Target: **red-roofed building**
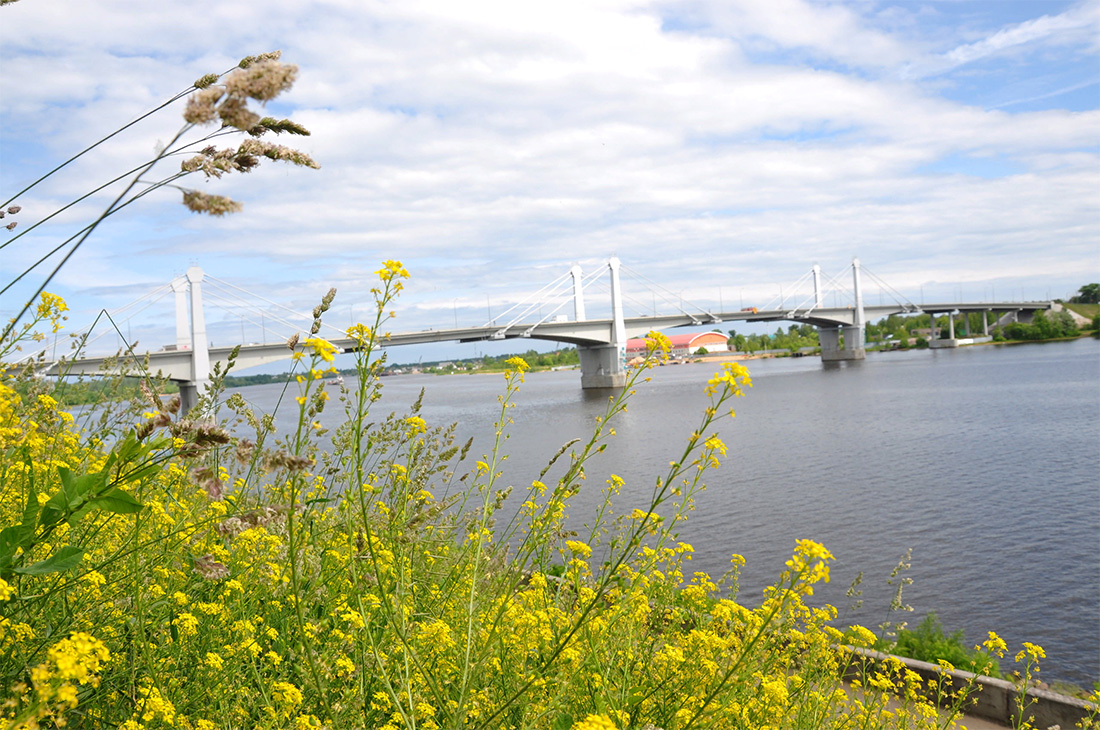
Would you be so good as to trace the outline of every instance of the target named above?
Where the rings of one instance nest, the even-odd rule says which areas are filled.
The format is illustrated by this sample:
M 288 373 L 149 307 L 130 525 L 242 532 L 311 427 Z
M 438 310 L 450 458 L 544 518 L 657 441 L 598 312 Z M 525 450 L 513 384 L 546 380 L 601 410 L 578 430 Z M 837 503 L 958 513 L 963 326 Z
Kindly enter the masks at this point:
M 670 355 L 674 357 L 681 357 L 696 354 L 701 349 L 705 349 L 709 353 L 729 351 L 727 344 L 728 339 L 725 334 L 718 332 L 703 332 L 699 333 L 670 335 L 668 338 L 671 346 Z M 647 348 L 647 340 L 643 338 L 629 339 L 626 346 L 626 353 L 628 359 L 638 356 L 645 356 Z

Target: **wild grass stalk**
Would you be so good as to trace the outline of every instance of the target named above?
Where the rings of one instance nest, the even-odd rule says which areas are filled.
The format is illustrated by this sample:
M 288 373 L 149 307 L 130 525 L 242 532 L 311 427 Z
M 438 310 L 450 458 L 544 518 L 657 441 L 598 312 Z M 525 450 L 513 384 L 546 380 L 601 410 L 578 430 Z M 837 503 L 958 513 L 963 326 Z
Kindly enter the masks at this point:
M 287 402 L 296 404 L 291 435 L 271 441 L 273 422 L 230 397 L 233 431 L 205 418 L 219 411 L 214 392 L 202 411 L 185 418 L 150 389 L 145 414 L 113 445 L 81 432 L 47 395 L 25 401 L 10 384 L 20 373 L 6 370 L 0 383 L 0 525 L 0 707 L 10 727 L 235 728 L 517 728 L 575 730 L 758 727 L 945 727 L 973 691 L 940 682 L 925 686 L 897 666 L 868 666 L 849 688 L 840 682 L 852 656 L 837 645 L 871 646 L 877 637 L 864 627 L 836 628 L 836 609 L 812 605 L 814 586 L 828 579 L 831 556 L 823 546 L 804 539 L 758 606 L 740 603 L 736 583 L 684 572 L 693 548 L 677 538 L 676 527 L 726 450 L 714 427 L 750 382 L 742 368 L 729 364 L 705 386 L 710 400 L 695 431 L 642 504 L 621 506 L 623 480 L 610 474 L 592 524 L 582 537 L 568 529 L 570 499 L 587 486 L 591 463 L 663 350 L 661 335 L 652 334 L 650 354 L 587 437 L 559 452 L 561 474 L 550 488 L 538 480 L 513 500 L 500 482 L 512 409 L 527 368 L 517 359 L 506 372 L 492 447 L 468 468 L 451 430 L 430 427 L 418 411 L 377 417 L 382 329 L 406 271 L 395 261 L 380 269 L 374 322 L 354 327 L 358 379 L 341 397 L 347 421 L 328 438 L 315 425 L 329 398 L 321 377 L 333 366 L 334 348 L 314 333 L 304 343 Z M 49 299 L 35 325 L 57 321 L 62 305 Z M 1033 676 L 1037 651 L 1025 651 L 1027 674 Z M 991 634 L 988 651 L 1004 649 Z M 564 562 L 560 579 L 548 574 Z

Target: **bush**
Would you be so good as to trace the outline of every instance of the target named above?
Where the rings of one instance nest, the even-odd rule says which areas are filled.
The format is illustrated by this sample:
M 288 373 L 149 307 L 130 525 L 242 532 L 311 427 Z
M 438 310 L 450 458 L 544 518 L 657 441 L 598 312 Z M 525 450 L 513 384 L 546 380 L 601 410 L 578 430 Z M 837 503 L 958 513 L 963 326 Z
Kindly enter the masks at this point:
M 1036 311 L 1031 324 L 1017 322 L 1008 324 L 1004 328 L 1005 338 L 1011 340 L 1034 340 L 1053 339 L 1078 335 L 1078 329 L 1072 316 L 1067 311 L 1061 311 L 1049 316 L 1044 311 Z
M 946 635 L 935 612 L 929 612 L 915 630 L 902 629 L 898 632 L 895 644 L 883 647 L 891 653 L 932 663 L 946 661 L 956 668 L 989 676 L 1002 677 L 998 663 L 992 659 L 988 650 L 971 649 L 965 644 L 962 630 Z

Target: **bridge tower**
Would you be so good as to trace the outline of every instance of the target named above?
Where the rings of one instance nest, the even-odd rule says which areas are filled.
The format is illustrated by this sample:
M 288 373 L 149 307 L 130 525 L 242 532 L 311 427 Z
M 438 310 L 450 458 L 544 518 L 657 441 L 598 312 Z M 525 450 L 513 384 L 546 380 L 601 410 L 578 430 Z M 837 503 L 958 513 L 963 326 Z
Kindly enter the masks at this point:
M 620 260 L 613 256 L 608 262 L 611 288 L 612 328 L 611 343 L 604 345 L 582 345 L 578 346 L 581 369 L 581 379 L 582 389 L 612 388 L 623 387 L 627 377 L 625 364 L 626 336 L 619 272 Z M 583 301 L 577 295 L 574 301 L 580 303 L 579 314 L 583 315 Z
M 176 350 L 182 351 L 191 350 L 191 338 L 188 309 L 188 282 L 185 276 L 178 276 L 170 283 L 175 296 L 176 344 Z
M 575 322 L 581 322 L 586 320 L 585 306 L 584 306 L 582 282 L 582 270 L 579 264 L 575 264 L 570 268 L 570 273 L 572 278 L 574 302 L 575 318 Z
M 181 412 L 186 413 L 196 405 L 200 391 L 209 382 L 210 372 L 209 348 L 202 304 L 202 282 L 205 274 L 198 265 L 189 268 L 186 274 L 186 281 L 190 290 L 190 330 L 189 345 L 191 352 L 191 379 L 180 383 Z M 181 349 L 179 344 L 189 338 L 180 336 L 181 316 L 181 287 L 177 289 L 177 282 L 184 283 L 182 277 L 173 282 L 173 289 L 176 293 L 177 310 L 177 348 Z
M 821 347 L 821 357 L 823 362 L 832 362 L 850 360 L 862 360 L 866 358 L 865 343 L 865 318 L 862 295 L 859 258 L 854 258 L 852 264 L 855 305 L 852 312 L 852 323 L 848 325 L 827 327 L 819 327 L 819 336 Z M 815 295 L 820 303 L 819 273 L 815 265 Z M 840 342 L 841 335 L 843 335 L 844 343 L 842 348 Z

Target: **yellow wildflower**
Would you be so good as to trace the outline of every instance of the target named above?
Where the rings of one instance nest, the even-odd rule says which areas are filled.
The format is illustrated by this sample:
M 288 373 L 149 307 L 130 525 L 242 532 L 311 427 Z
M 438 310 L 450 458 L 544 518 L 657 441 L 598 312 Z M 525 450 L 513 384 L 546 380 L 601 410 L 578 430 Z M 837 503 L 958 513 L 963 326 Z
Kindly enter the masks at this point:
M 400 261 L 392 260 L 387 260 L 383 262 L 383 268 L 375 272 L 383 282 L 387 282 L 391 281 L 395 278 L 409 278 L 410 274 L 403 266 Z
M 579 555 L 586 559 L 590 557 L 592 553 L 591 547 L 585 543 L 580 541 L 571 540 L 566 542 L 566 547 L 575 555 Z
M 723 364 L 723 370 L 718 372 L 709 380 L 705 391 L 708 396 L 714 396 L 720 388 L 728 389 L 731 395 L 743 396 L 743 387 L 752 387 L 752 382 L 747 369 L 739 363 L 732 362 Z
M 585 719 L 576 723 L 572 726 L 571 730 L 619 730 L 610 717 L 604 714 L 588 714 Z
M 323 338 L 311 337 L 304 340 L 302 344 L 311 349 L 314 355 L 319 357 L 324 361 L 330 363 L 334 361 L 334 357 L 337 352 L 337 347 Z
M 514 356 L 505 361 L 505 363 L 512 370 L 522 373 L 528 371 L 530 366 L 528 364 L 522 357 Z
M 1042 647 L 1030 642 L 1024 642 L 1022 650 L 1016 654 L 1015 659 L 1016 663 L 1022 661 L 1026 658 L 1029 662 L 1046 657 L 1045 652 Z
M 983 646 L 991 653 L 999 657 L 1003 657 L 1007 647 L 1005 641 L 992 631 L 988 631 L 989 638 L 980 645 L 975 647 L 976 650 Z
M 286 682 L 275 682 L 272 689 L 272 696 L 279 705 L 286 709 L 289 709 L 300 705 L 303 699 L 301 691 L 293 684 Z

